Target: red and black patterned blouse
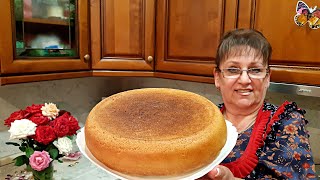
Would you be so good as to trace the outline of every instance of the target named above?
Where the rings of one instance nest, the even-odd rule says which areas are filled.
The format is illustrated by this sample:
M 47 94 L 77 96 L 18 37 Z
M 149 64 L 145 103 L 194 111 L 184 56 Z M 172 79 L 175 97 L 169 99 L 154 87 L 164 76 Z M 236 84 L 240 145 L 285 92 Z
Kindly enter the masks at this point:
M 304 118 L 305 111 L 298 108 L 294 102 L 292 103 L 286 102 L 279 107 L 265 102 L 259 111 L 255 124 L 244 132 L 240 133 L 235 146 L 232 151 L 222 163 L 222 165 L 227 166 L 236 177 L 247 179 L 317 179 L 315 171 L 315 167 L 308 139 L 309 135 L 305 128 L 307 122 Z M 224 109 L 223 103 L 220 107 L 222 112 Z

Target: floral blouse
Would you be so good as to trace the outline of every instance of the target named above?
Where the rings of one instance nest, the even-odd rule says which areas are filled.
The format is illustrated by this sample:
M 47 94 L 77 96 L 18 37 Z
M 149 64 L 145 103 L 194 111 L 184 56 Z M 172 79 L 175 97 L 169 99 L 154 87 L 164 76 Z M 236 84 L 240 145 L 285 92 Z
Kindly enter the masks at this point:
M 317 179 L 315 171 L 315 166 L 313 161 L 312 154 L 308 140 L 309 136 L 305 128 L 308 120 L 305 120 L 303 115 L 305 111 L 298 108 L 296 104 L 294 103 L 285 102 L 284 104 L 278 107 L 268 103 L 264 103 L 264 105 L 260 110 L 255 124 L 244 132 L 240 133 L 235 146 L 232 151 L 222 163 L 230 169 L 236 177 L 247 179 Z M 222 111 L 224 109 L 223 104 L 220 106 Z

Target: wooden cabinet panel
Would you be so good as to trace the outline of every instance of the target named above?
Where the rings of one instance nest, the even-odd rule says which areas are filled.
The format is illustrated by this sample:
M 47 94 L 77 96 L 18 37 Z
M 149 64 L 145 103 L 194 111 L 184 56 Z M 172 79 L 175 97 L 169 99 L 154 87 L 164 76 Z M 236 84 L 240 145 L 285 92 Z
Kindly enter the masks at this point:
M 15 50 L 14 46 L 16 42 L 14 39 L 15 35 L 14 24 L 15 19 L 13 9 L 14 0 L 4 0 L 0 2 L 1 11 L 0 9 L 1 23 L 4 24 L 0 26 L 0 48 L 1 70 L 2 75 L 19 74 L 43 73 L 50 72 L 72 71 L 77 70 L 88 70 L 90 67 L 90 63 L 85 60 L 84 56 L 89 53 L 89 42 L 88 19 L 88 0 L 81 0 L 77 1 L 78 3 L 77 13 L 78 33 L 79 45 L 78 43 L 79 51 L 79 58 L 40 58 L 36 59 L 32 58 L 28 58 L 23 59 L 15 58 Z M 44 23 L 42 22 L 35 22 L 38 23 Z
M 301 27 L 297 26 L 294 22 L 294 17 L 296 14 L 296 9 L 297 1 L 287 0 L 270 0 L 266 1 L 262 0 L 242 0 L 240 5 L 239 14 L 243 17 L 238 19 L 239 28 L 245 28 L 250 27 L 261 31 L 271 43 L 273 50 L 271 61 L 271 66 L 275 73 L 271 77 L 273 81 L 292 83 L 305 84 L 320 85 L 320 81 L 319 78 L 315 78 L 315 74 L 319 74 L 320 70 L 320 56 L 319 51 L 320 29 L 317 30 L 309 28 L 308 24 Z M 313 0 L 304 0 L 311 7 L 318 6 L 320 5 L 319 1 Z
M 215 51 L 222 31 L 222 24 L 223 2 L 218 0 L 213 1 L 209 0 L 198 1 L 196 0 L 164 0 L 162 1 L 158 1 L 157 12 L 157 39 L 156 70 L 160 71 L 182 73 L 202 75 L 208 75 L 212 74 L 213 63 L 215 55 Z
M 271 44 L 273 48 L 273 54 L 271 64 L 283 64 L 312 66 L 313 65 L 320 66 L 320 57 L 319 50 L 320 34 L 320 30 L 314 30 L 310 28 L 306 25 L 302 27 L 297 26 L 294 22 L 294 17 L 296 13 L 296 1 L 286 0 L 279 1 L 275 0 L 270 0 L 266 1 L 260 0 L 256 0 L 254 28 L 260 31 L 267 37 Z M 311 0 L 307 1 L 304 1 L 313 6 L 320 5 L 319 1 Z M 275 8 L 274 4 L 278 4 Z
M 201 1 L 195 0 L 164 0 L 162 1 L 158 1 L 157 8 L 157 38 L 156 71 L 171 72 L 208 76 L 212 76 L 212 72 L 214 65 L 214 60 L 216 53 L 216 49 L 224 29 L 223 30 L 224 20 L 224 10 L 225 0 L 205 0 Z
M 214 58 L 215 52 L 211 49 L 217 46 L 217 45 L 221 30 L 221 10 L 216 8 L 210 7 L 210 1 L 205 1 L 202 3 L 197 2 L 195 3 L 191 0 L 176 0 L 172 1 L 168 1 L 167 20 L 167 50 L 167 57 L 170 59 L 181 59 L 184 57 L 190 59 L 202 59 L 207 62 L 209 58 Z M 218 21 L 214 20 L 218 19 Z
M 128 1 L 128 0 L 123 1 L 123 0 L 118 1 L 114 0 L 107 0 L 103 8 L 103 28 L 104 30 L 102 43 L 104 48 L 102 53 L 103 57 L 117 57 L 115 56 L 141 57 L 143 52 L 144 38 L 140 35 L 143 35 L 143 9 L 141 0 Z
M 153 70 L 154 49 L 155 15 L 155 0 L 91 0 L 91 42 L 93 63 L 92 65 L 93 69 L 114 70 Z

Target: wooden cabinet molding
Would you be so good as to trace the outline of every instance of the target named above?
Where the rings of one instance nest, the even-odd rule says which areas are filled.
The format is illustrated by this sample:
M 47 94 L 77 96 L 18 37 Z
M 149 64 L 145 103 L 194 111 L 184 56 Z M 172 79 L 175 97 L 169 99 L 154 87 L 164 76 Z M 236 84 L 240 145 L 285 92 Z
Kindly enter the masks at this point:
M 5 85 L 22 83 L 31 82 L 43 81 L 54 80 L 66 79 L 73 78 L 88 77 L 92 76 L 92 72 L 90 71 L 81 71 L 77 72 L 67 72 L 61 73 L 43 74 L 24 75 L 1 77 L 0 78 L 0 85 Z
M 274 82 L 279 82 L 295 84 L 307 85 L 320 86 L 320 69 L 318 68 L 310 68 L 295 66 L 296 67 L 288 66 L 271 66 L 271 81 Z
M 88 0 L 78 0 L 78 11 L 79 37 L 79 59 L 56 59 L 52 58 L 42 59 L 14 59 L 14 51 L 13 46 L 15 42 L 13 37 L 15 36 L 14 32 L 14 26 L 12 25 L 12 21 L 14 17 L 13 13 L 13 1 L 9 0 L 1 0 L 0 3 L 1 10 L 0 13 L 1 21 L 2 25 L 0 27 L 0 48 L 1 70 L 1 74 L 11 74 L 36 73 L 43 72 L 41 73 L 65 71 L 80 70 L 87 70 L 90 68 L 90 64 L 83 59 L 84 55 L 89 53 L 89 42 L 88 13 Z
M 147 71 L 145 70 L 153 71 L 154 61 L 155 18 L 155 0 L 106 0 L 102 1 L 98 0 L 91 0 L 90 3 L 91 17 L 90 15 L 91 23 L 91 41 L 92 63 L 92 69 L 97 70 L 138 70 Z M 149 56 L 151 56 L 153 61 L 149 62 L 148 59 Z
M 108 70 L 93 70 L 92 72 L 92 76 L 97 77 L 108 77 L 112 76 L 119 77 L 154 77 L 154 72 L 142 71 L 126 71 Z

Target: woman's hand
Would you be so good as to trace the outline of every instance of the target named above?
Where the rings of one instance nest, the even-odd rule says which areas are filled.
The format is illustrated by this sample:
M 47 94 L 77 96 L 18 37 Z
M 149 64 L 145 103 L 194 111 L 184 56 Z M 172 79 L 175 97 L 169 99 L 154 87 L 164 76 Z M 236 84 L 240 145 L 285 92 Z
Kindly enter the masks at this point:
M 220 165 L 217 166 L 207 174 L 207 178 L 208 177 L 215 180 L 232 180 L 237 179 L 239 178 L 235 178 L 231 171 L 227 167 Z

